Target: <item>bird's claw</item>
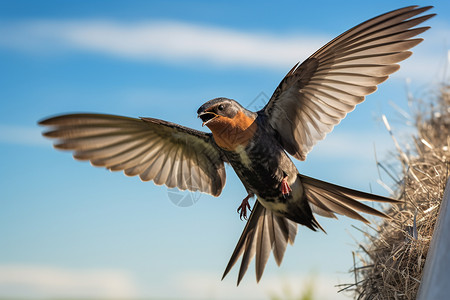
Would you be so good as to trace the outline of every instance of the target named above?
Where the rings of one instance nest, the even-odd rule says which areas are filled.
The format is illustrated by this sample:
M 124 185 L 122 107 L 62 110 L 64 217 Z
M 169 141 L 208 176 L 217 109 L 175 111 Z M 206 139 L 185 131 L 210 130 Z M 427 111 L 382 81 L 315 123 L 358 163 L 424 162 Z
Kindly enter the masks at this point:
M 288 178 L 287 176 L 283 178 L 281 184 L 281 192 L 283 196 L 284 197 L 288 196 L 292 190 L 287 182 L 287 178 Z
M 248 196 L 244 198 L 241 204 L 237 209 L 237 211 L 240 215 L 240 219 L 243 220 L 241 219 L 247 220 L 247 209 L 250 211 L 252 211 L 250 207 L 250 205 L 248 201 L 251 197 L 250 193 Z

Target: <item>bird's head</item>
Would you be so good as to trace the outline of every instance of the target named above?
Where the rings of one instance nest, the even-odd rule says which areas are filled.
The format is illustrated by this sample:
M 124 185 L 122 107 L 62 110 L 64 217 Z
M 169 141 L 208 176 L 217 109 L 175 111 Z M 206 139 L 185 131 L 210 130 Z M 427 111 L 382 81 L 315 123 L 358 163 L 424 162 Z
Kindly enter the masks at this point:
M 241 106 L 239 103 L 233 100 L 225 98 L 217 98 L 204 103 L 198 110 L 198 116 L 211 131 L 217 144 L 221 147 L 227 150 L 232 150 L 241 145 L 246 145 L 255 133 L 257 125 L 255 121 L 257 114 L 250 111 Z
M 223 98 L 217 98 L 207 102 L 200 107 L 197 112 L 198 116 L 211 131 L 217 144 L 221 147 L 228 150 L 232 150 L 241 145 L 246 145 L 255 132 L 257 126 L 255 121 L 257 114 L 246 109 L 234 100 Z
M 208 128 L 212 129 L 213 127 L 222 126 L 232 121 L 239 112 L 244 112 L 245 109 L 237 102 L 233 100 L 225 98 L 215 98 L 205 103 L 199 108 L 197 112 L 199 118 L 203 121 L 202 126 L 206 125 Z

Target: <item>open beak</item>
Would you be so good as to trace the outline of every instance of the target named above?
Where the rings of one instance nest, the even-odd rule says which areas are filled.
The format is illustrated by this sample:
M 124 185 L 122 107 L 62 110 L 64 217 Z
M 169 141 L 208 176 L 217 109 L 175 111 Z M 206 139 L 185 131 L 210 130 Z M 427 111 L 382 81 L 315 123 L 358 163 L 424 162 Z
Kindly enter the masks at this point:
M 206 111 L 198 114 L 198 118 L 199 118 L 203 121 L 202 126 L 204 126 L 211 121 L 220 116 L 215 113 L 210 111 Z

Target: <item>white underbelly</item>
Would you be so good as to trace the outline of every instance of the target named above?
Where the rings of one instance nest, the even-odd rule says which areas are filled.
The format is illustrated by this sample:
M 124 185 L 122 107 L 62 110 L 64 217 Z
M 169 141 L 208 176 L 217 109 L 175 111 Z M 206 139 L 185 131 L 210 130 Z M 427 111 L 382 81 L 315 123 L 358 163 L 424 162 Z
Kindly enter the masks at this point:
M 235 148 L 235 152 L 239 154 L 241 163 L 246 167 L 248 167 L 251 165 L 251 161 L 245 149 L 245 146 L 241 145 L 240 145 Z

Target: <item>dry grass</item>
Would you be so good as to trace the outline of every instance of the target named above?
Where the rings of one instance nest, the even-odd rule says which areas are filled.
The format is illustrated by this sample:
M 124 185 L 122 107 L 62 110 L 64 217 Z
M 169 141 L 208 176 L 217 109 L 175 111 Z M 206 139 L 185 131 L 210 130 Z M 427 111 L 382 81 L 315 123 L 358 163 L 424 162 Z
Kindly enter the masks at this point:
M 397 197 L 405 202 L 404 204 L 392 207 L 386 212 L 393 218 L 377 224 L 375 228 L 364 230 L 367 241 L 354 253 L 356 262 L 353 270 L 357 283 L 347 286 L 346 290 L 354 290 L 356 299 L 415 299 L 419 287 L 423 269 L 440 206 L 446 182 L 449 175 L 450 149 L 450 86 L 446 85 L 442 87 L 437 95 L 432 99 L 427 101 L 414 99 L 415 106 L 419 107 L 416 116 L 415 125 L 417 132 L 412 139 L 409 153 L 401 149 L 393 134 L 392 135 L 397 148 L 396 163 L 401 169 L 401 180 L 395 180 L 396 176 L 389 165 L 379 163 L 380 168 L 394 179 L 393 190 Z M 384 117 L 386 126 L 390 132 L 389 125 Z

